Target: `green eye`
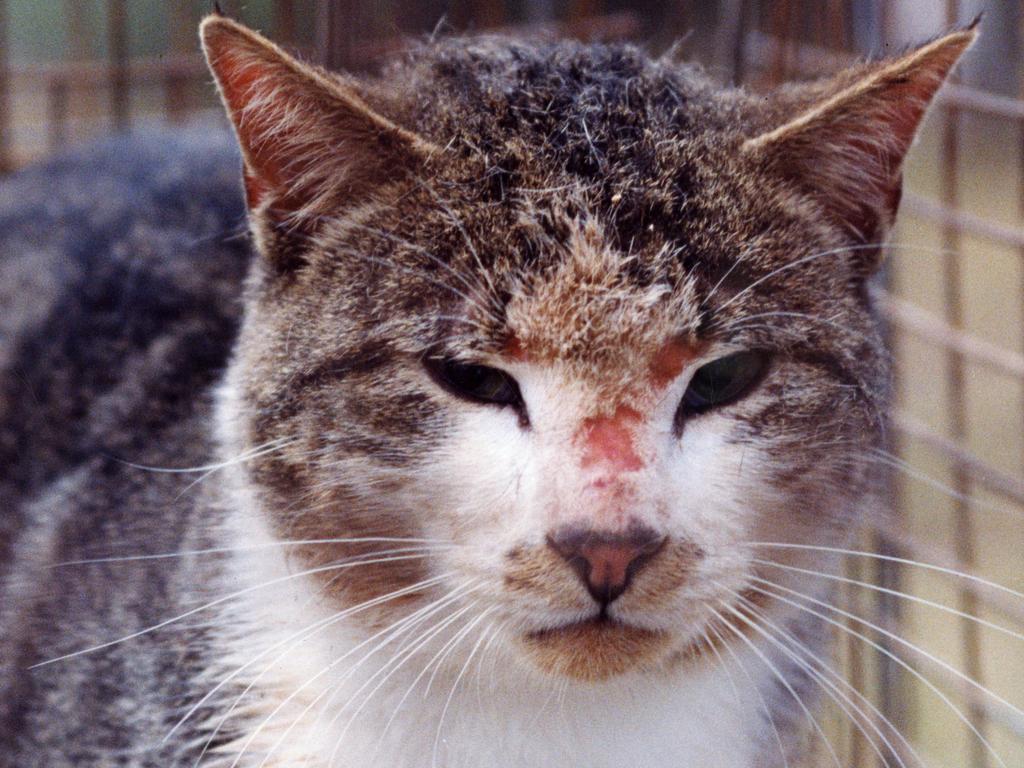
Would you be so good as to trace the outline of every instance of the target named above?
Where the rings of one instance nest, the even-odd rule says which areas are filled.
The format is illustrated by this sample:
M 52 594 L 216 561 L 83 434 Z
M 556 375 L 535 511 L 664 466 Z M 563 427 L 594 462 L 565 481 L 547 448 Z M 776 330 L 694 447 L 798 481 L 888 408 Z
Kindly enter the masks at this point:
M 733 401 L 747 393 L 760 379 L 767 366 L 768 357 L 765 353 L 756 351 L 743 351 L 713 361 L 703 366 L 695 373 L 683 398 L 681 411 L 699 413 Z
M 428 371 L 439 384 L 455 396 L 475 402 L 490 404 L 520 406 L 521 396 L 515 379 L 503 371 L 487 366 L 464 363 L 449 359 L 428 358 L 424 361 Z

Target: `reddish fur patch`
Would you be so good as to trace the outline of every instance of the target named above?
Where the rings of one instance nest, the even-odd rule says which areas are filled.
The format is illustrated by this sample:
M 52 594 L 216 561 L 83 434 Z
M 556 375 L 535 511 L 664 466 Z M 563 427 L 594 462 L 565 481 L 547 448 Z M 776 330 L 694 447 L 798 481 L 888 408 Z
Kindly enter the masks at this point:
M 643 462 L 636 450 L 634 442 L 634 429 L 636 424 L 641 421 L 641 416 L 636 410 L 627 406 L 620 405 L 610 417 L 596 417 L 585 419 L 578 434 L 578 439 L 583 447 L 582 468 L 588 468 L 598 466 L 618 472 L 637 471 L 643 467 Z
M 527 361 L 529 357 L 518 336 L 511 333 L 504 346 L 504 351 L 505 355 L 517 361 L 523 362 Z
M 697 353 L 693 347 L 679 340 L 670 340 L 654 355 L 650 365 L 650 376 L 652 384 L 657 388 L 665 387 L 680 374 L 687 363 L 694 359 Z

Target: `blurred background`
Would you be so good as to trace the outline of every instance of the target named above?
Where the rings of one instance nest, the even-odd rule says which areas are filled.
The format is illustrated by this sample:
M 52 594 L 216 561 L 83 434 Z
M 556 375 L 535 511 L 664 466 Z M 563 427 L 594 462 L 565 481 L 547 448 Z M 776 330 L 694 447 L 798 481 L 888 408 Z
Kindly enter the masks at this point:
M 840 649 L 835 667 L 864 699 L 846 690 L 829 717 L 827 733 L 844 766 L 1024 767 L 1024 594 L 1024 573 L 1024 26 L 1021 0 L 775 0 L 644 0 L 632 3 L 595 0 L 376 0 L 222 0 L 223 9 L 311 60 L 356 71 L 373 68 L 378 60 L 401 49 L 403 38 L 433 32 L 498 30 L 528 36 L 551 32 L 590 40 L 635 41 L 653 52 L 701 62 L 719 81 L 765 90 L 786 79 L 813 78 L 862 56 L 889 54 L 984 12 L 981 41 L 940 97 L 908 162 L 901 220 L 877 295 L 897 361 L 898 389 L 890 451 L 881 461 L 892 469 L 889 493 L 857 546 L 873 556 L 851 555 L 837 596 Z M 0 173 L 99 134 L 160 122 L 178 123 L 220 111 L 196 45 L 195 25 L 211 4 L 190 0 L 0 0 Z M 888 720 L 907 738 L 907 745 L 886 728 Z M 822 743 L 820 765 L 834 764 Z

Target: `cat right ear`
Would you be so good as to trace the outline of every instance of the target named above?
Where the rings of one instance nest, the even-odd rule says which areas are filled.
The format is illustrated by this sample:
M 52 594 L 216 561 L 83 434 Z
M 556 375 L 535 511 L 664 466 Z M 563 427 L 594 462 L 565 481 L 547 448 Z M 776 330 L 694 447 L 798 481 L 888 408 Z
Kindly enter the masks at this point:
M 245 190 L 250 211 L 264 214 L 279 222 L 298 224 L 374 195 L 377 190 L 419 168 L 430 153 L 430 145 L 372 110 L 351 88 L 317 68 L 302 63 L 262 36 L 223 15 L 211 14 L 199 26 L 203 49 L 240 144 L 244 162 Z
M 903 162 L 930 103 L 958 60 L 977 37 L 978 19 L 968 27 L 946 35 L 894 59 L 868 64 L 840 74 L 830 82 L 811 84 L 806 91 L 798 89 L 791 93 L 810 94 L 799 113 L 791 120 L 743 143 L 742 150 L 749 157 L 763 164 L 819 199 L 826 214 L 864 246 L 877 245 L 883 240 L 895 216 L 901 195 Z M 865 276 L 875 269 L 879 252 L 867 247 L 860 254 L 857 267 Z

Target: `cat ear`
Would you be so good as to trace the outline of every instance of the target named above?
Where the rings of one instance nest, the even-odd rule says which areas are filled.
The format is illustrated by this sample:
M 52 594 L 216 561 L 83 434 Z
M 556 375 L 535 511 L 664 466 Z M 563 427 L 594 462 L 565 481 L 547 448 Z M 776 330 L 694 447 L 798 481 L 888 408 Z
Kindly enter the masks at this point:
M 743 143 L 743 151 L 813 194 L 851 235 L 866 245 L 883 239 L 895 216 L 901 194 L 903 161 L 929 104 L 957 61 L 976 38 L 977 19 L 970 27 L 956 31 L 893 60 L 882 61 L 841 74 L 823 88 L 819 83 L 809 87 L 816 100 L 802 103 L 803 111 L 789 122 Z M 873 271 L 875 256 L 864 270 Z
M 200 31 L 204 52 L 239 141 L 243 157 L 246 195 L 250 211 L 262 210 L 276 218 L 300 221 L 367 195 L 419 166 L 431 150 L 426 142 L 373 111 L 351 88 L 321 70 L 297 61 L 273 43 L 244 26 L 218 13 L 204 19 Z

